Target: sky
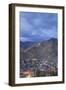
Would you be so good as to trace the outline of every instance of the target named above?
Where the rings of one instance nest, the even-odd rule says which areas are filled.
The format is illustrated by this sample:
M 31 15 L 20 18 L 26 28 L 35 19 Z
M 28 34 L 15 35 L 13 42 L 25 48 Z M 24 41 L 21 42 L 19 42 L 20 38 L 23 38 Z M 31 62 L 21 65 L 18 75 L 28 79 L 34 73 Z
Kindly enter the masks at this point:
M 57 19 L 58 21 L 58 17 L 57 13 L 41 13 L 37 12 L 39 13 L 35 12 L 20 12 L 20 22 L 19 20 L 20 24 L 20 40 L 25 42 L 30 41 L 34 42 L 38 41 L 42 41 L 47 40 L 52 38 L 56 38 L 57 39 L 58 35 L 57 37 L 58 33 L 58 25 L 57 27 L 58 22 Z

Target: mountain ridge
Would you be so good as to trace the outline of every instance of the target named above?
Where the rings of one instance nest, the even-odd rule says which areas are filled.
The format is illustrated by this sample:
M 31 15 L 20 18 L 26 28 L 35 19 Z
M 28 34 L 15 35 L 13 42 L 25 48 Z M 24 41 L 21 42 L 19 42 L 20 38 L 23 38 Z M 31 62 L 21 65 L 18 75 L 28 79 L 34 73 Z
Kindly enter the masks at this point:
M 25 49 L 22 49 L 22 46 L 20 49 L 20 63 L 21 67 L 20 65 L 21 70 L 20 68 L 21 72 L 25 70 L 31 69 L 32 70 L 47 71 L 47 68 L 53 68 L 51 67 L 55 68 L 56 73 L 57 71 L 57 66 L 58 60 L 57 62 L 58 54 L 58 43 L 57 39 L 49 39 L 51 40 L 44 41 L 40 43 L 36 43 L 35 45 L 28 49 L 29 48 Z
M 53 41 L 51 40 L 56 41 L 57 39 L 56 38 L 52 38 L 50 39 L 38 42 L 29 42 L 31 41 L 24 42 L 20 41 L 20 47 L 24 48 L 25 49 L 33 46 L 34 45 L 35 47 L 36 44 L 48 41 Z

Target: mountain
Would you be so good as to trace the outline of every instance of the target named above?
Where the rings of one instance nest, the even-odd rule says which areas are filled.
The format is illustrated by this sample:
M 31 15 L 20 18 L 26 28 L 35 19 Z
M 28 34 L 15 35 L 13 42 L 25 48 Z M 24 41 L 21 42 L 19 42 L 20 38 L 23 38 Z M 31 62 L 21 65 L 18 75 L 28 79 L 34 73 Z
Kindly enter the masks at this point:
M 30 41 L 24 42 L 20 41 L 20 47 L 24 49 L 26 49 L 33 46 L 33 45 L 37 43 L 33 42 L 28 42 Z
M 50 69 L 55 70 L 56 73 L 57 71 L 57 66 L 58 60 L 57 62 L 58 54 L 58 44 L 57 39 L 52 38 L 52 39 L 40 42 L 36 43 L 35 42 L 32 46 L 25 49 L 24 50 L 21 46 L 20 49 L 20 66 L 21 64 L 20 68 L 21 72 L 24 71 L 28 70 L 29 69 L 34 70 L 32 71 L 37 71 L 35 70 L 43 72 L 47 72 L 49 68 L 50 70 L 52 70 Z

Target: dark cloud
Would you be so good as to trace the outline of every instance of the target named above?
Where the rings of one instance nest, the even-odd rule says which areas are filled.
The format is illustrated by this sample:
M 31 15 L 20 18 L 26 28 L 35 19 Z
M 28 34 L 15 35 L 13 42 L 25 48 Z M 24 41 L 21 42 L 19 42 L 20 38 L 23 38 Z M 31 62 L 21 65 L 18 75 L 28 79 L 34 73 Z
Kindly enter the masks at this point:
M 57 38 L 57 28 L 58 20 L 57 22 L 58 18 L 57 13 L 42 13 L 28 12 L 20 12 L 20 35 L 21 41 L 23 36 L 23 40 L 27 40 L 29 37 L 29 40 L 35 41 L 36 40 L 41 40 L 41 39 L 45 40 L 51 38 Z

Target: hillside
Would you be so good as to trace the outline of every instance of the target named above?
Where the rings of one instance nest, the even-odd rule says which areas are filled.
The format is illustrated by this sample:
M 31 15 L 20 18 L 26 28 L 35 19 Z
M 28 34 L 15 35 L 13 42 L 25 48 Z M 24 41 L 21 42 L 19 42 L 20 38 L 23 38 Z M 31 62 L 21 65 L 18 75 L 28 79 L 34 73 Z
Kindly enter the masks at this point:
M 52 38 L 52 39 L 38 43 L 38 42 L 32 45 L 31 46 L 31 47 L 26 48 L 22 48 L 21 46 L 20 51 L 20 72 L 23 72 L 28 70 L 32 70 L 33 73 L 34 71 L 34 75 L 33 76 L 48 76 L 57 75 L 57 58 L 58 54 L 57 56 L 58 52 L 57 54 L 58 50 L 57 52 L 58 46 L 57 39 Z M 54 74 L 48 72 L 50 71 L 54 73 Z M 38 72 L 38 75 L 37 74 Z

